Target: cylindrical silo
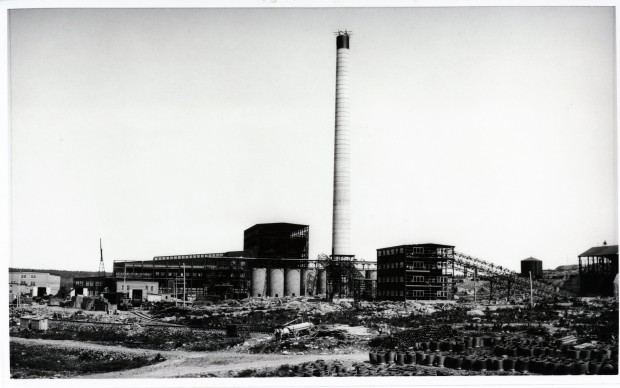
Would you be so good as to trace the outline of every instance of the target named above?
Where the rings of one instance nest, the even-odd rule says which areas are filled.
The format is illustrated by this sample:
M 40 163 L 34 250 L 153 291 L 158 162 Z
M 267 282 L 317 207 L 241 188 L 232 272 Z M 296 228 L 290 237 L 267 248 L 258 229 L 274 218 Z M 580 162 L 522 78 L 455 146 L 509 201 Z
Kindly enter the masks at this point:
M 308 269 L 306 275 L 306 295 L 309 295 L 308 296 L 317 294 L 317 273 L 316 269 L 311 268 L 313 269 Z
M 284 268 L 272 268 L 269 273 L 270 274 L 270 278 L 269 297 L 284 297 Z
M 316 280 L 317 286 L 317 294 L 325 294 L 327 290 L 327 280 L 326 271 L 323 269 L 319 269 L 317 272 L 317 282 Z
M 300 276 L 300 296 L 304 296 L 308 295 L 308 270 L 306 269 L 301 269 Z
M 539 278 L 543 276 L 542 264 L 543 264 L 541 260 L 531 257 L 521 261 L 521 275 L 528 277 L 531 272 L 532 278 Z
M 348 31 L 338 32 L 337 41 L 336 95 L 335 108 L 335 136 L 334 159 L 332 243 L 332 255 L 351 255 L 350 242 L 350 160 L 349 100 L 349 43 L 350 35 Z
M 300 295 L 300 270 L 295 268 L 287 268 L 285 271 L 285 291 L 284 296 L 293 296 L 295 297 Z
M 252 297 L 261 297 L 266 296 L 266 268 L 253 268 L 251 272 L 251 282 L 252 280 L 251 289 Z

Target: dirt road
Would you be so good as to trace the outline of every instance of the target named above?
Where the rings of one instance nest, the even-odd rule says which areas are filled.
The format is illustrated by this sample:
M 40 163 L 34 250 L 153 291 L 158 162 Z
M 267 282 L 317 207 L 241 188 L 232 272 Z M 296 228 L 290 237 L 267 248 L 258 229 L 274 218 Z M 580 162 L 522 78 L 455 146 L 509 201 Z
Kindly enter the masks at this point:
M 116 372 L 89 375 L 82 378 L 157 378 L 180 377 L 196 377 L 200 375 L 212 374 L 218 376 L 226 376 L 227 372 L 248 369 L 276 368 L 284 364 L 296 364 L 319 360 L 317 359 L 359 362 L 368 360 L 368 354 L 364 352 L 349 354 L 310 355 L 256 354 L 240 353 L 228 351 L 208 352 L 164 351 L 128 348 L 65 340 L 58 341 L 54 340 L 28 339 L 11 337 L 10 341 L 27 345 L 38 345 L 51 346 L 55 348 L 65 348 L 84 349 L 147 355 L 153 356 L 159 353 L 166 358 L 165 362 L 136 369 Z

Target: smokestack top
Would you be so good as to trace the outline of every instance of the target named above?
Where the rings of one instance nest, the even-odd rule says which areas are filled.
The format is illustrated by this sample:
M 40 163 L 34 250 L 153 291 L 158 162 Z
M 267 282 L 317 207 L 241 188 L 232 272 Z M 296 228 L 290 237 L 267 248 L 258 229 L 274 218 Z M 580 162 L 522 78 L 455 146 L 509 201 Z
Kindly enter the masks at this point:
M 349 40 L 351 35 L 351 31 L 343 30 L 345 31 L 338 31 L 337 40 L 337 49 L 345 48 L 343 49 L 349 49 Z

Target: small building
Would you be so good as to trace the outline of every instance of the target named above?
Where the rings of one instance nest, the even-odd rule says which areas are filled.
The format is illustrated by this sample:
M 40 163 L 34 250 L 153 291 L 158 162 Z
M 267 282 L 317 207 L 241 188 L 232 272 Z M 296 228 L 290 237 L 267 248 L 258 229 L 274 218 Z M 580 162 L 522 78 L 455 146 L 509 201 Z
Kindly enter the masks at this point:
M 107 292 L 115 292 L 115 279 L 110 277 L 100 276 L 95 276 L 93 277 L 78 277 L 74 278 L 73 282 L 74 294 L 77 295 L 89 296 L 96 295 Z
M 377 300 L 444 300 L 451 299 L 454 276 L 454 269 L 450 264 L 454 258 L 454 246 L 428 243 L 429 244 L 420 244 L 402 245 L 377 249 Z
M 579 287 L 581 296 L 614 296 L 614 281 L 618 272 L 618 245 L 609 245 L 604 244 L 603 246 L 593 247 L 579 255 Z
M 34 316 L 26 316 L 20 318 L 20 327 L 35 330 L 45 331 L 48 330 L 48 319 Z
M 132 301 L 138 301 L 142 302 L 148 300 L 148 294 L 159 294 L 159 283 L 156 281 L 128 280 L 118 280 L 117 278 L 115 287 L 116 291 L 122 293 L 127 293 L 129 297 Z
M 533 279 L 543 278 L 543 263 L 541 260 L 531 257 L 521 260 L 521 275 L 529 278 L 530 272 Z
M 18 293 L 27 293 L 33 296 L 56 295 L 60 289 L 60 285 L 61 277 L 52 273 L 28 271 L 17 271 L 11 270 L 9 273 L 9 292 L 16 294 Z
M 154 294 L 148 293 L 147 296 L 147 301 L 150 302 L 169 302 L 173 301 L 172 295 L 168 293 L 160 294 Z

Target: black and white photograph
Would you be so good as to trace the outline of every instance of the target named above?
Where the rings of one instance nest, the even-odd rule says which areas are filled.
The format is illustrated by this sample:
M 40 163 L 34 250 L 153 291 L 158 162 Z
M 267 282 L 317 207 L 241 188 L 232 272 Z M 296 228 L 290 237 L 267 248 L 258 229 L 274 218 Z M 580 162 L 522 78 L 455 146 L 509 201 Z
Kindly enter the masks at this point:
M 618 260 L 617 9 L 614 2 L 560 4 L 447 2 L 297 2 L 293 1 L 171 2 L 6 1 L 2 6 L 6 56 L 2 152 L 3 249 L 9 281 L 2 352 L 2 382 L 8 386 L 69 386 L 91 381 L 96 386 L 303 386 L 618 385 Z

